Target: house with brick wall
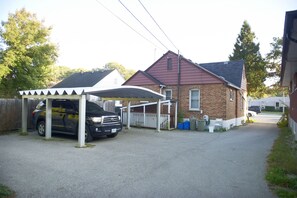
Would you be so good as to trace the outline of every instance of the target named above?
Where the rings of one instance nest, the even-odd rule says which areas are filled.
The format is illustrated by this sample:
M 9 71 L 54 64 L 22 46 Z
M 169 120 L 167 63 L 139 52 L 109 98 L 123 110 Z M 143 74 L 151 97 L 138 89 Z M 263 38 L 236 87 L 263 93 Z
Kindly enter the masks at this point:
M 286 12 L 285 19 L 283 39 L 282 61 L 281 70 L 281 85 L 289 88 L 289 95 L 290 99 L 289 108 L 289 126 L 294 134 L 295 136 L 295 140 L 297 140 L 297 10 L 293 10 L 295 11 L 290 11 Z
M 189 118 L 202 119 L 207 115 L 212 123 L 217 119 L 223 119 L 223 128 L 228 129 L 240 125 L 246 120 L 247 98 L 247 85 L 243 60 L 201 64 L 198 64 L 186 58 L 171 51 L 168 51 L 148 68 L 144 71 L 137 71 L 132 77 L 126 81 L 123 85 L 131 85 L 144 87 L 166 95 L 166 99 L 178 102 L 178 115 L 182 115 L 185 119 Z M 168 105 L 162 107 L 163 112 L 167 112 Z M 170 112 L 173 114 L 175 113 L 173 108 Z

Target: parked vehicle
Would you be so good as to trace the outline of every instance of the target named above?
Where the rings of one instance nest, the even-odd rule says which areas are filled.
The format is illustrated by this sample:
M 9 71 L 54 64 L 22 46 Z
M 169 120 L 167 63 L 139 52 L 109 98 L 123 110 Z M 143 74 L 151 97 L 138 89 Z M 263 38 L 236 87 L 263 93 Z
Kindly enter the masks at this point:
M 248 110 L 247 116 L 249 117 L 253 117 L 257 115 L 258 114 L 254 111 L 252 111 Z
M 260 113 L 261 113 L 261 108 L 258 106 L 250 106 L 248 109 L 248 110 L 256 112 L 257 114 Z
M 116 137 L 118 133 L 122 130 L 122 125 L 120 117 L 114 113 L 105 111 L 98 105 L 92 102 L 86 101 L 86 115 L 85 138 L 86 142 L 92 141 L 94 137 L 106 136 L 110 138 Z M 61 133 L 65 134 L 78 135 L 78 121 L 79 117 L 78 114 L 79 100 L 52 100 L 52 133 Z M 44 137 L 45 133 L 45 109 L 46 105 L 45 101 L 41 101 L 36 107 L 32 114 L 33 120 L 33 126 L 35 126 L 39 135 Z

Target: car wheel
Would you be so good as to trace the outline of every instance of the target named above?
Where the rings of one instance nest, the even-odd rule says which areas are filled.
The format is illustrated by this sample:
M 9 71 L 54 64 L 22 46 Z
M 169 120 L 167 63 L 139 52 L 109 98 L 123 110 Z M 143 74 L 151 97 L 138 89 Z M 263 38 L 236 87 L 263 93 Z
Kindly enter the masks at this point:
M 113 138 L 116 137 L 118 133 L 114 133 L 106 136 L 109 138 Z
M 252 114 L 250 113 L 248 113 L 248 117 L 252 117 Z
M 85 140 L 86 142 L 90 142 L 94 139 L 93 138 L 88 127 L 86 125 L 85 132 Z
M 37 124 L 37 129 L 38 135 L 43 136 L 45 136 L 45 122 L 43 121 L 39 121 Z

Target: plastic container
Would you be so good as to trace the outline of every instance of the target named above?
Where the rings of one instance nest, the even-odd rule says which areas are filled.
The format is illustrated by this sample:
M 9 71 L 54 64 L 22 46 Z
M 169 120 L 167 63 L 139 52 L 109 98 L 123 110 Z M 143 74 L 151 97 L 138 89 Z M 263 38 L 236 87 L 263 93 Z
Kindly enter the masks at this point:
M 199 131 L 204 131 L 205 125 L 205 120 L 198 120 L 198 124 L 197 129 Z
M 185 129 L 183 127 L 183 123 L 178 123 L 178 124 L 177 128 L 181 130 Z
M 191 131 L 196 130 L 196 119 L 191 119 L 190 122 L 190 130 L 193 130 Z
M 214 131 L 214 126 L 209 126 L 209 133 L 213 133 Z
M 183 124 L 183 129 L 186 130 L 190 130 L 190 121 L 185 121 Z

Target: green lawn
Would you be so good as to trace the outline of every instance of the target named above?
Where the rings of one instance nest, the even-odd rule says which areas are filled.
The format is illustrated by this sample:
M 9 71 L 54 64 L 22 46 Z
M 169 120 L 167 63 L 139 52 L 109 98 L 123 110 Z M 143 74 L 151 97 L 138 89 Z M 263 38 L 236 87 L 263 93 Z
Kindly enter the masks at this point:
M 266 176 L 266 179 L 275 193 L 282 198 L 297 198 L 297 143 L 294 139 L 294 136 L 289 128 L 285 127 L 280 129 L 279 137 L 275 141 L 273 147 L 269 155 L 267 160 L 268 164 Z

